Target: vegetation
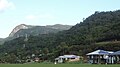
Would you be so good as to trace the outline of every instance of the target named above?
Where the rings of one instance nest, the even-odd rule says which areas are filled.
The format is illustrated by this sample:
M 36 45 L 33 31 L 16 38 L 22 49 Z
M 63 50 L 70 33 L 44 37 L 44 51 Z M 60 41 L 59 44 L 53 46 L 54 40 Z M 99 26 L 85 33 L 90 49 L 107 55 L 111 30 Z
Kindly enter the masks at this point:
M 86 53 L 93 51 L 97 49 L 102 49 L 112 51 L 110 50 L 115 51 L 120 50 L 120 41 L 119 43 L 120 37 L 120 10 L 116 10 L 118 11 L 100 12 L 96 12 L 84 20 L 84 21 L 77 24 L 70 29 L 65 31 L 63 31 L 56 33 L 45 34 L 41 34 L 38 36 L 29 36 L 27 41 L 26 39 L 25 41 L 26 37 L 21 37 L 14 39 L 10 41 L 5 42 L 4 45 L 0 46 L 0 55 L 1 63 L 20 63 L 33 62 L 30 60 L 35 60 L 35 58 L 40 58 L 40 61 L 38 62 L 47 61 L 54 61 L 54 58 L 58 57 L 60 55 L 69 54 L 73 54 L 85 56 Z M 11 58 L 12 56 L 12 60 Z
M 4 39 L 0 38 L 0 45 L 2 45 L 4 43 Z
M 42 26 L 34 26 L 22 24 L 17 26 L 16 26 L 10 34 L 9 37 L 16 37 L 14 38 L 24 36 L 27 34 L 29 37 L 29 35 L 36 36 L 40 34 L 46 34 L 53 33 L 57 33 L 57 32 L 70 29 L 72 26 L 66 25 L 62 25 L 58 24 L 54 25 Z M 25 26 L 27 29 L 24 29 Z M 22 30 L 22 28 L 23 28 L 23 29 Z M 18 30 L 18 31 L 17 32 L 17 30 Z

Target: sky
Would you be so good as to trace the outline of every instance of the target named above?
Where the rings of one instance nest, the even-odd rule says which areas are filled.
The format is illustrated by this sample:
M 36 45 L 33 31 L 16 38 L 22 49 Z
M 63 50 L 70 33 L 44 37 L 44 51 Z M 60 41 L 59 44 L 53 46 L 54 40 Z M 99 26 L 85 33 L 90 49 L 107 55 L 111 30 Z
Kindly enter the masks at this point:
M 33 25 L 38 25 L 42 26 L 49 25 L 59 24 L 70 25 L 74 25 L 81 22 L 84 19 L 82 18 L 86 18 L 92 14 L 96 11 L 110 11 L 119 10 L 120 8 L 120 0 L 0 0 L 0 38 L 3 38 L 8 37 L 8 36 L 13 29 L 14 28 L 18 25 L 22 24 Z

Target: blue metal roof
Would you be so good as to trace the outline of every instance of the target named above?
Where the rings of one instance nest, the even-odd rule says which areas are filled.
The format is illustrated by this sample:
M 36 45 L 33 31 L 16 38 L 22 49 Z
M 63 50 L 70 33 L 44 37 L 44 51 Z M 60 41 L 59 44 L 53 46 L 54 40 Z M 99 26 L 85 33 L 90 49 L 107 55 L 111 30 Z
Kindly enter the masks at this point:
M 107 55 L 111 53 L 113 53 L 113 52 L 101 50 L 96 50 L 96 51 L 86 54 L 87 55 Z
M 118 52 L 115 52 L 109 55 L 120 55 L 120 51 L 116 51 Z

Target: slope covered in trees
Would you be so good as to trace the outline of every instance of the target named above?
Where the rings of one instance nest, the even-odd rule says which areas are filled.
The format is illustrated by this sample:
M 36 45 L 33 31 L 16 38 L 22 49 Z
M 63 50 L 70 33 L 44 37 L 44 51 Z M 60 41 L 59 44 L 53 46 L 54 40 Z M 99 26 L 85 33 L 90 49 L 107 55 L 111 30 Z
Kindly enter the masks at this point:
M 29 36 L 27 41 L 26 42 L 25 37 L 21 37 L 10 41 L 5 42 L 0 48 L 0 51 L 1 61 L 7 62 L 9 58 L 10 56 L 15 57 L 13 58 L 17 60 L 13 60 L 16 62 L 18 60 L 24 60 L 24 62 L 26 62 L 25 60 L 27 60 L 29 55 L 30 59 L 33 59 L 32 55 L 35 54 L 36 57 L 38 57 L 43 60 L 54 60 L 54 58 L 60 55 L 67 54 L 71 54 L 84 55 L 89 52 L 98 49 L 111 50 L 115 51 L 120 50 L 120 41 L 119 43 L 120 37 L 120 10 L 116 10 L 118 11 L 100 12 L 96 12 L 84 20 L 84 21 L 77 24 L 70 29 L 65 31 L 62 31 L 58 33 L 50 34 L 44 34 L 37 36 Z M 8 59 L 5 60 L 4 57 L 8 58 Z M 104 43 L 105 42 L 110 42 L 108 43 Z M 100 43 L 101 41 L 102 43 Z

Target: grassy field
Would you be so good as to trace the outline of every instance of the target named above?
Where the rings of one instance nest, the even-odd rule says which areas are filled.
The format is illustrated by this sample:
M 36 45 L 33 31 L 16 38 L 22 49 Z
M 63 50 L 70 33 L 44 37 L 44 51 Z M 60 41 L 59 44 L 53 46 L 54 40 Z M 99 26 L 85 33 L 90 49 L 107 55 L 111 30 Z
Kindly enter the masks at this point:
M 120 65 L 115 64 L 111 65 L 101 65 L 87 64 L 0 64 L 0 67 L 120 67 Z

